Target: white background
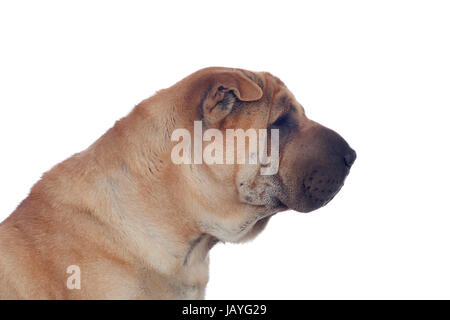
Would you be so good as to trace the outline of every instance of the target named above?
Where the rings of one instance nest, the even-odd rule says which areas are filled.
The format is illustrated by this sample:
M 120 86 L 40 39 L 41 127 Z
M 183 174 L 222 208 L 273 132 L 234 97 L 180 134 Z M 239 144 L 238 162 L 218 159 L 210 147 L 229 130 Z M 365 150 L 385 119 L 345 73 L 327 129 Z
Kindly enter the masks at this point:
M 11 213 L 44 171 L 71 155 L 87 147 L 141 100 L 202 67 L 217 66 L 239 67 L 256 71 L 268 71 L 281 78 L 304 106 L 309 117 L 338 131 L 358 153 L 358 158 L 343 189 L 328 206 L 308 215 L 292 212 L 282 213 L 273 218 L 264 232 L 253 242 L 240 245 L 220 244 L 211 251 L 211 275 L 206 298 L 290 299 L 309 298 L 450 298 L 450 212 L 448 202 L 449 176 L 450 44 L 450 7 L 446 1 L 228 1 L 161 1 L 159 5 L 135 1 L 2 1 L 0 5 L 0 175 L 0 221 Z

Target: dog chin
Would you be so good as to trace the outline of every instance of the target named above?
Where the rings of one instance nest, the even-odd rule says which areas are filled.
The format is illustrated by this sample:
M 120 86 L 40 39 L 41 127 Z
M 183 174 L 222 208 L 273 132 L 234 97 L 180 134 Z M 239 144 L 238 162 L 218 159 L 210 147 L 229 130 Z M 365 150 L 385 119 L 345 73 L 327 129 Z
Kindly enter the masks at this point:
M 257 237 L 265 228 L 267 224 L 270 219 L 274 214 L 270 215 L 257 221 L 247 233 L 241 238 L 237 241 L 235 242 L 239 243 L 242 243 L 250 241 Z
M 275 200 L 271 205 L 261 206 L 257 206 L 261 216 L 262 216 L 249 230 L 243 237 L 239 239 L 238 243 L 246 242 L 252 240 L 264 230 L 271 217 L 280 212 L 285 211 L 290 209 L 286 205 L 276 198 Z

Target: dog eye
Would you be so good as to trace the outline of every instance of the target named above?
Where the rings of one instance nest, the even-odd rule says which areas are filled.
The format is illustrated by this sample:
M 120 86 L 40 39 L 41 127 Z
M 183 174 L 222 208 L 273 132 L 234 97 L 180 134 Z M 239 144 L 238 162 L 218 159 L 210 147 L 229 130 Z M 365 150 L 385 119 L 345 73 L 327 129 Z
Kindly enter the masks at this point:
M 287 125 L 289 121 L 289 115 L 287 114 L 283 114 L 285 115 L 280 116 L 276 121 L 272 123 L 272 126 L 279 127 L 281 127 Z

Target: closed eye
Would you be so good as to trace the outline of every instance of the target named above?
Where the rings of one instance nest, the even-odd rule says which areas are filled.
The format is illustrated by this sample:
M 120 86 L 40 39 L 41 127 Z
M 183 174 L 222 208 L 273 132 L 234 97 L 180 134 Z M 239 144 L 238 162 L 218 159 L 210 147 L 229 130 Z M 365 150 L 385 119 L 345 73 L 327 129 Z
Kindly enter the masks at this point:
M 298 124 L 294 117 L 291 114 L 291 112 L 287 112 L 279 117 L 277 120 L 272 123 L 270 127 L 288 130 L 294 129 Z
M 272 123 L 272 126 L 277 127 L 281 127 L 285 126 L 289 124 L 290 118 L 288 113 L 285 114 L 279 117 L 276 121 Z

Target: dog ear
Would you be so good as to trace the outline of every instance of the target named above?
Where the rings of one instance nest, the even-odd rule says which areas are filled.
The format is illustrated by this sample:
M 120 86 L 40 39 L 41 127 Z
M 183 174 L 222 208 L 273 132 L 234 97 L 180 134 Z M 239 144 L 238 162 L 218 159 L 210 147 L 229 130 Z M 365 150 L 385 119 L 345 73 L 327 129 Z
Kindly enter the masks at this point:
M 201 107 L 203 116 L 207 123 L 212 124 L 216 123 L 225 118 L 231 111 L 233 106 L 237 100 L 246 102 L 259 100 L 263 94 L 262 89 L 253 81 L 247 77 L 239 70 L 232 70 L 228 71 L 221 71 L 210 76 L 210 88 L 206 94 Z

